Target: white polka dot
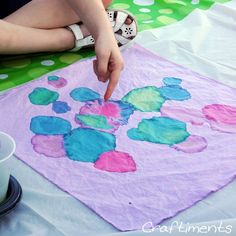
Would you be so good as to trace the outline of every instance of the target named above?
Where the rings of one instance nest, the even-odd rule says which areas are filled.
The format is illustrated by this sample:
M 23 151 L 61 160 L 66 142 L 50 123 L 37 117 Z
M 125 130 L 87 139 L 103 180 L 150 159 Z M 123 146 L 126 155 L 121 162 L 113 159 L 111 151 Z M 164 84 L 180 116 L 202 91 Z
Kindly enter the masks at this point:
M 192 4 L 197 5 L 195 4 L 199 4 L 199 0 L 192 0 L 191 3 Z
M 179 0 L 164 0 L 166 3 L 171 4 L 179 4 L 185 6 L 187 6 L 187 3 L 183 1 Z
M 151 11 L 150 9 L 146 8 L 140 8 L 139 11 L 142 12 L 147 13 Z
M 0 79 L 3 80 L 8 78 L 8 75 L 6 74 L 0 74 Z
M 51 66 L 55 64 L 56 63 L 52 60 L 45 60 L 41 62 L 42 65 L 47 66 Z
M 141 6 L 149 6 L 154 5 L 155 1 L 156 0 L 133 0 L 134 4 Z

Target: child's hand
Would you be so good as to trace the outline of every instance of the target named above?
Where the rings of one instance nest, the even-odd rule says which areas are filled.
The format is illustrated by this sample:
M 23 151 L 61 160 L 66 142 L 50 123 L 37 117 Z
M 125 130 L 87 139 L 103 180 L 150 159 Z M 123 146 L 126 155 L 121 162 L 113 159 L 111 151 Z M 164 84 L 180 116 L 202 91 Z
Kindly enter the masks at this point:
M 104 82 L 109 81 L 106 92 L 103 99 L 107 100 L 110 98 L 119 80 L 120 74 L 123 69 L 124 65 L 123 59 L 121 55 L 120 51 L 115 38 L 112 31 L 105 31 L 98 36 L 96 40 L 95 49 L 96 54 L 97 58 L 94 62 L 94 71 L 97 76 L 99 81 Z

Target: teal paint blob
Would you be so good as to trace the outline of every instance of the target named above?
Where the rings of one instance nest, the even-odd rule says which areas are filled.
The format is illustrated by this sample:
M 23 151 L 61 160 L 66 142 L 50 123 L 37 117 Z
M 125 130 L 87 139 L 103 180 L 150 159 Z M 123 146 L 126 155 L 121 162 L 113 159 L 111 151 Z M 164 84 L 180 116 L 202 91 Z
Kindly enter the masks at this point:
M 71 91 L 70 96 L 76 101 L 84 102 L 91 101 L 98 99 L 100 99 L 100 95 L 96 92 L 88 88 L 84 87 L 79 87 L 81 88 L 77 88 Z
M 79 123 L 83 125 L 84 126 L 88 126 L 92 128 L 96 128 L 106 130 L 112 129 L 113 127 L 108 124 L 107 121 L 106 117 L 101 115 L 84 115 L 78 114 L 75 119 L 77 123 Z
M 190 93 L 186 90 L 182 88 L 177 85 L 175 86 L 166 86 L 159 88 L 159 91 L 164 98 L 170 100 L 182 101 L 190 99 L 191 97 Z
M 153 86 L 146 86 L 148 87 L 139 88 L 131 90 L 131 91 L 122 98 L 122 101 L 125 102 L 132 104 L 135 109 L 143 112 L 160 111 L 160 109 L 165 101 L 165 100 L 162 96 L 157 87 Z
M 130 139 L 150 142 L 155 143 L 170 145 L 170 146 L 179 143 L 183 142 L 190 134 L 188 133 L 186 129 L 186 125 L 184 122 L 173 119 L 166 117 L 154 117 L 150 119 L 144 119 L 138 124 L 138 128 L 133 128 L 129 130 L 128 130 L 127 134 Z
M 71 110 L 71 107 L 65 102 L 59 101 L 55 101 L 52 106 L 52 110 L 55 112 L 59 114 L 65 113 Z
M 77 161 L 86 162 L 95 162 L 99 157 L 102 153 L 109 151 L 114 150 L 116 146 L 116 140 L 114 135 L 100 131 L 87 128 L 78 128 L 73 130 L 68 134 L 64 136 L 64 148 L 69 159 Z
M 72 127 L 71 126 L 70 122 L 66 120 L 59 117 L 49 116 L 36 116 L 31 119 L 30 128 L 31 131 L 36 134 L 43 135 L 61 135 L 69 133 Z
M 35 105 L 50 105 L 48 104 L 52 103 L 58 99 L 59 95 L 57 92 L 53 91 L 47 89 L 42 87 L 37 87 L 39 88 L 36 88 L 30 93 L 28 97 L 29 97 L 30 102 Z
M 163 81 L 166 86 L 173 86 L 180 85 L 182 81 L 182 79 L 173 77 L 166 77 L 162 79 L 164 80 Z
M 58 81 L 60 77 L 53 75 L 55 76 L 48 76 L 48 81 Z

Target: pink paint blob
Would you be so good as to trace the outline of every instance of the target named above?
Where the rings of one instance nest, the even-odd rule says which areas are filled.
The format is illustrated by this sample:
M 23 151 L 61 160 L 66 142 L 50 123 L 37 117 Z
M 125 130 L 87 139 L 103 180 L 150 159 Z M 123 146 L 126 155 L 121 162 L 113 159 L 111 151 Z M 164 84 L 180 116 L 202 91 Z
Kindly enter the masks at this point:
M 212 104 L 206 106 L 202 109 L 203 113 L 208 120 L 214 121 L 220 123 L 232 125 L 236 125 L 236 107 L 228 106 L 229 105 L 216 104 Z
M 35 135 L 31 140 L 31 142 L 36 153 L 42 154 L 48 157 L 58 158 L 61 157 L 65 157 L 66 155 L 63 145 L 63 137 L 62 135 L 50 136 L 39 135 Z
M 105 116 L 107 121 L 107 124 L 114 128 L 107 130 L 103 130 L 103 131 L 111 133 L 115 132 L 120 126 L 121 125 L 120 122 L 123 118 L 121 115 L 121 110 L 118 104 L 117 103 L 109 102 L 96 101 L 98 100 L 86 103 L 83 107 L 81 107 L 79 114 L 84 115 L 98 115 Z M 77 120 L 76 121 L 78 124 Z M 87 126 L 82 126 L 85 127 Z
M 207 146 L 208 145 L 207 140 L 203 137 L 195 135 L 190 135 L 184 142 L 177 144 L 173 145 L 172 147 L 177 150 L 180 151 L 182 151 L 186 153 L 195 153 L 203 151 Z
M 200 111 L 196 109 L 179 107 L 171 107 L 163 106 L 160 111 L 162 115 L 162 116 L 166 116 L 172 118 L 177 119 L 184 122 L 189 123 L 190 123 L 193 125 L 203 125 L 204 121 L 204 117 L 201 111 Z
M 114 103 L 110 102 L 105 102 L 101 107 L 100 105 L 100 109 L 101 115 L 103 115 L 107 117 L 119 117 L 120 113 L 120 109 L 118 105 Z
M 80 113 L 81 114 L 87 114 L 102 115 L 107 117 L 108 118 L 120 118 L 120 109 L 118 104 L 111 102 L 108 101 L 108 102 L 99 101 L 95 100 L 95 101 L 87 103 L 86 105 L 81 108 Z
M 236 107 L 228 106 L 229 105 L 215 104 L 205 106 L 202 110 L 204 115 L 205 115 L 206 120 L 207 118 L 209 122 L 212 129 L 215 130 L 222 132 L 231 133 L 236 133 Z
M 67 85 L 67 80 L 61 77 L 57 80 L 54 80 L 48 81 L 48 85 L 49 84 L 56 88 L 61 88 Z
M 101 155 L 97 161 L 95 162 L 94 167 L 101 170 L 111 172 L 117 172 L 121 173 L 126 172 L 131 172 L 136 171 L 136 165 L 132 157 L 127 153 L 116 151 L 111 151 L 101 154 Z

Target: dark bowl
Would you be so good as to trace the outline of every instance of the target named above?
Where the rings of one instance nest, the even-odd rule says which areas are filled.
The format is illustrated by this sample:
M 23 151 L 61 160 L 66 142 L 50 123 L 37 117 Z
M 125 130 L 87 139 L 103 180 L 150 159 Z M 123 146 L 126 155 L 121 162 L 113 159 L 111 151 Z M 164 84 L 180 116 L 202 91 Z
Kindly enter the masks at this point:
M 0 218 L 7 214 L 14 209 L 19 202 L 21 198 L 22 194 L 22 190 L 21 186 L 17 180 L 12 176 L 10 176 L 8 188 L 6 199 L 2 202 L 0 204 Z

